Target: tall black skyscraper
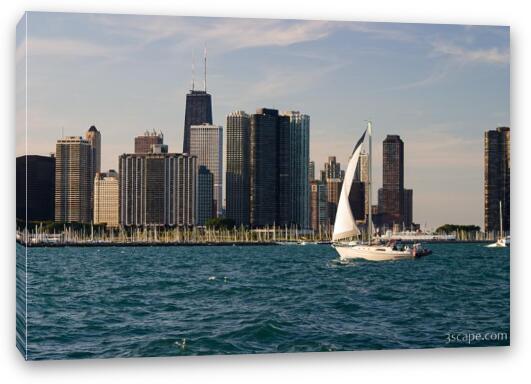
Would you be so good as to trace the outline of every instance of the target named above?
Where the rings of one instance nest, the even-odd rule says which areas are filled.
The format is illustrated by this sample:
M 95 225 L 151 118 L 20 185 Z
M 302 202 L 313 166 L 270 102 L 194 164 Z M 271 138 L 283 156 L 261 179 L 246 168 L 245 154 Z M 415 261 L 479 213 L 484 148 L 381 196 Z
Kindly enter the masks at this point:
M 226 134 L 227 136 L 226 159 L 226 217 L 234 220 L 236 225 L 249 225 L 249 172 L 250 160 L 249 156 L 250 148 L 250 120 L 249 115 L 242 111 L 236 111 L 227 116 Z
M 189 154 L 190 149 L 190 128 L 192 125 L 211 124 L 213 123 L 212 114 L 212 104 L 211 95 L 207 93 L 206 78 L 206 52 L 205 50 L 204 65 L 204 90 L 195 90 L 194 78 L 192 81 L 192 88 L 186 96 L 185 123 L 184 124 L 183 153 Z
M 278 135 L 278 110 L 262 108 L 257 110 L 256 114 L 251 115 L 250 122 L 250 224 L 257 227 L 275 224 L 277 220 L 278 200 L 278 153 L 277 149 Z
M 485 232 L 500 231 L 500 203 L 502 208 L 503 231 L 510 231 L 510 131 L 509 127 L 499 127 L 495 130 L 485 131 L 484 138 L 484 218 Z
M 50 156 L 29 155 L 16 157 L 16 217 L 20 220 L 26 221 L 26 212 L 28 221 L 49 221 L 54 220 L 55 178 L 55 157 Z
M 382 202 L 380 209 L 386 215 L 388 224 L 400 224 L 402 220 L 403 207 L 404 175 L 404 144 L 399 135 L 388 135 L 383 143 L 383 175 Z

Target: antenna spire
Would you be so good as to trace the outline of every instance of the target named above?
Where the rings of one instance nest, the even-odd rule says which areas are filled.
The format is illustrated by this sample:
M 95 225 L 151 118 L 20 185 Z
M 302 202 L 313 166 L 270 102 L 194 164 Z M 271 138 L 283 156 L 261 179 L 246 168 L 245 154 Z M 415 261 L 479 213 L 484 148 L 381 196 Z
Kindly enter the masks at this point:
M 195 57 L 193 49 L 192 51 L 192 79 L 191 83 L 192 87 L 192 92 L 195 88 Z
M 207 92 L 207 50 L 206 45 L 205 43 L 204 50 L 204 91 Z

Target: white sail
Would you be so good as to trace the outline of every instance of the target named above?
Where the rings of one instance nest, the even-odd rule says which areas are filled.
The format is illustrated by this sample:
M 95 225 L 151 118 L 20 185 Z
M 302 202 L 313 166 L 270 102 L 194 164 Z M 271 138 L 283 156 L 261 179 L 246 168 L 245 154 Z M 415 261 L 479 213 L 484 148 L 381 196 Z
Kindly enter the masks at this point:
M 356 225 L 354 216 L 349 201 L 349 196 L 354 178 L 366 131 L 364 133 L 356 145 L 348 164 L 344 179 L 337 209 L 332 240 L 335 241 L 359 235 L 360 231 Z

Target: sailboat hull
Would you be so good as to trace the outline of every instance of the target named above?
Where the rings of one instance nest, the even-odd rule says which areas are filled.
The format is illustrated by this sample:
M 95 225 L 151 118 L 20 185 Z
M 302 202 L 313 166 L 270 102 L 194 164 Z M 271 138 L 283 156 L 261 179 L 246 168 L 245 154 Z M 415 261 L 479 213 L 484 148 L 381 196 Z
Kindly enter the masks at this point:
M 349 260 L 362 259 L 372 261 L 388 261 L 397 260 L 412 259 L 426 255 L 430 253 L 429 251 L 425 253 L 415 253 L 412 249 L 404 250 L 396 250 L 391 247 L 386 246 L 354 245 L 339 245 L 337 244 L 333 246 L 340 256 L 340 260 L 346 261 Z

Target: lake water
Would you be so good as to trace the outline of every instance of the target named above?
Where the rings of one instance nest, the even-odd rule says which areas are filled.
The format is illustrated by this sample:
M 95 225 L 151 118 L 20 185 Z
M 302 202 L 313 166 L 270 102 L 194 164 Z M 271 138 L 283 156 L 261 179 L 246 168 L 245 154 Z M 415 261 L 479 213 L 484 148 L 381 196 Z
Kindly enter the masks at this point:
M 360 261 L 341 265 L 334 249 L 327 245 L 243 247 L 223 246 L 201 247 L 175 247 L 29 248 L 27 261 L 28 278 L 27 359 L 54 359 L 255 353 L 481 346 L 509 344 L 510 311 L 509 250 L 488 248 L 477 244 L 432 244 L 433 254 L 419 260 L 374 263 Z M 24 248 L 17 244 L 18 293 L 23 297 L 25 261 Z M 23 306 L 19 306 L 17 326 L 23 329 Z M 467 338 L 468 334 L 481 334 L 484 340 Z M 504 339 L 490 335 L 507 334 Z

